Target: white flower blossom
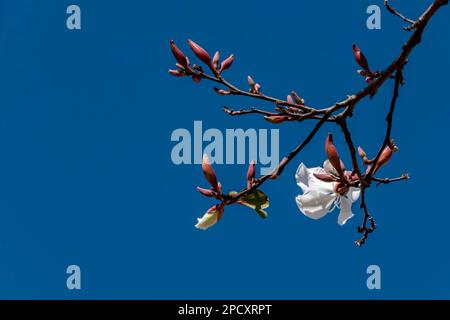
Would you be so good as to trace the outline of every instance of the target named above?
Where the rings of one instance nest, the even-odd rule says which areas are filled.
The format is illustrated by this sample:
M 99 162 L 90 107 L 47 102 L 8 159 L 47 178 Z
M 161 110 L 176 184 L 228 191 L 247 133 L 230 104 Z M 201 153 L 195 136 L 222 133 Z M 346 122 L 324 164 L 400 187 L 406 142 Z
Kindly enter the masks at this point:
M 210 227 L 216 224 L 220 219 L 224 211 L 224 207 L 222 205 L 218 204 L 210 208 L 201 218 L 197 218 L 197 223 L 195 227 L 202 230 L 206 230 Z
M 348 191 L 345 195 L 341 195 L 335 192 L 335 186 L 338 182 L 325 182 L 315 177 L 314 174 L 334 174 L 329 170 L 319 167 L 307 168 L 302 162 L 296 171 L 296 180 L 304 194 L 296 196 L 296 202 L 301 212 L 305 215 L 316 220 L 321 218 L 336 208 L 340 208 L 340 212 L 338 218 L 338 224 L 342 226 L 346 223 L 348 219 L 352 218 L 354 215 L 351 209 L 351 205 L 359 198 L 360 193 L 360 189 L 355 187 L 350 187 Z M 328 161 L 325 160 L 324 167 L 329 168 L 331 167 Z
M 205 230 L 217 223 L 218 219 L 218 213 L 216 212 L 212 213 L 205 213 L 203 217 L 199 218 L 197 218 L 198 221 L 195 227 L 202 230 Z

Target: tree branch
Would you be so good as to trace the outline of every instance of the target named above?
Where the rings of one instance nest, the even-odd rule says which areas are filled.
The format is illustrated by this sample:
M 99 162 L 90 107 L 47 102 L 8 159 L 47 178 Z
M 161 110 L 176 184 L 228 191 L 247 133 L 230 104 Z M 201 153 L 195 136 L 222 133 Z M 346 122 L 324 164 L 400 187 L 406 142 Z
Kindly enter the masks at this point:
M 372 181 L 378 182 L 376 186 L 377 187 L 381 184 L 389 184 L 395 182 L 404 180 L 408 180 L 410 178 L 409 174 L 406 173 L 402 175 L 402 176 L 394 178 L 380 178 L 374 177 L 373 176 Z
M 395 77 L 395 81 L 393 93 L 389 111 L 386 117 L 387 126 L 386 131 L 385 137 L 382 145 L 373 161 L 373 164 L 369 171 L 365 176 L 365 180 L 369 183 L 376 169 L 376 165 L 382 154 L 384 149 L 391 143 L 391 136 L 393 117 L 397 101 L 399 94 L 399 87 L 403 80 L 403 74 L 402 70 L 403 66 L 400 66 L 396 73 Z
M 448 0 L 434 0 L 418 19 L 414 21 L 406 17 L 393 8 L 386 0 L 384 4 L 389 12 L 410 24 L 405 30 L 414 30 L 396 58 L 383 71 L 372 72 L 366 68 L 371 74 L 369 83 L 363 88 L 343 100 L 325 108 L 316 108 L 305 105 L 303 99 L 299 98 L 294 101 L 291 95 L 285 100 L 266 95 L 249 82 L 251 89 L 247 91 L 241 89 L 223 78 L 221 74 L 222 68 L 217 69 L 218 58 L 212 62 L 205 50 L 198 47 L 191 47 L 199 59 L 206 63 L 213 72 L 213 75 L 206 74 L 200 66 L 194 66 L 190 69 L 188 60 L 180 50 L 171 42 L 172 50 L 178 62 L 177 66 L 180 70 L 170 70 L 172 74 L 178 76 L 189 75 L 195 80 L 205 79 L 220 84 L 229 90 L 216 89 L 218 93 L 226 95 L 238 95 L 274 103 L 276 112 L 271 112 L 255 108 L 236 110 L 224 107 L 224 112 L 232 116 L 237 116 L 249 114 L 260 114 L 266 116 L 288 116 L 282 121 L 300 121 L 311 119 L 318 121 L 312 131 L 287 156 L 283 158 L 279 165 L 271 174 L 263 176 L 258 179 L 252 179 L 242 191 L 232 195 L 218 194 L 216 198 L 222 201 L 223 206 L 235 203 L 270 179 L 274 179 L 281 175 L 284 169 L 314 137 L 323 125 L 327 122 L 334 122 L 339 125 L 343 133 L 351 156 L 354 171 L 346 178 L 342 176 L 341 182 L 346 183 L 347 187 L 354 186 L 359 186 L 361 190 L 361 201 L 360 206 L 364 212 L 364 221 L 357 231 L 364 235 L 355 243 L 359 246 L 364 244 L 369 234 L 375 230 L 376 224 L 366 205 L 366 190 L 373 181 L 383 184 L 409 179 L 409 175 L 405 174 L 400 177 L 382 179 L 373 176 L 384 149 L 391 144 L 391 135 L 394 113 L 399 93 L 399 88 L 403 83 L 403 70 L 413 49 L 421 42 L 424 31 L 430 20 L 441 7 L 448 4 Z M 390 78 L 395 78 L 394 88 L 389 110 L 386 118 L 387 124 L 385 136 L 382 145 L 375 158 L 371 161 L 372 166 L 363 174 L 358 164 L 357 153 L 347 123 L 347 118 L 351 117 L 357 104 L 366 97 L 374 98 L 379 88 Z M 354 51 L 357 62 L 363 67 L 368 64 L 363 57 Z M 215 190 L 222 194 L 221 190 Z M 353 179 L 356 173 L 357 178 Z

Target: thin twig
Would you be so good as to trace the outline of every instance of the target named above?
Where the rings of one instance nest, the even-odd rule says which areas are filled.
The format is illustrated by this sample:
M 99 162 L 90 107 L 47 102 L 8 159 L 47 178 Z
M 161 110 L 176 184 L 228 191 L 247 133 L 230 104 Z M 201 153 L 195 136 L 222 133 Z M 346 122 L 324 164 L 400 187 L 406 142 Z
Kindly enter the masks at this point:
M 231 116 L 237 116 L 251 114 L 260 114 L 268 116 L 273 116 L 278 115 L 278 113 L 274 113 L 263 110 L 258 109 L 253 107 L 253 108 L 248 109 L 234 110 L 228 107 L 224 106 L 223 109 L 223 111 L 227 114 Z
M 408 180 L 410 178 L 409 174 L 406 173 L 402 175 L 402 176 L 394 178 L 380 178 L 374 177 L 373 176 L 372 181 L 378 182 L 376 186 L 377 187 L 381 184 L 389 184 L 395 182 L 404 180 Z
M 404 21 L 412 25 L 416 22 L 415 21 L 406 17 L 393 8 L 388 2 L 389 2 L 389 0 L 385 0 L 384 3 L 384 5 L 389 12 L 398 17 Z M 406 28 L 405 29 L 406 31 Z
M 369 234 L 373 232 L 375 223 L 373 218 L 370 214 L 367 207 L 366 200 L 366 190 L 367 186 L 366 181 L 363 176 L 358 164 L 357 157 L 356 149 L 352 140 L 351 135 L 349 130 L 345 119 L 341 119 L 341 120 L 337 122 L 342 130 L 347 144 L 349 149 L 352 161 L 354 171 L 357 175 L 359 179 L 360 183 L 361 200 L 360 204 L 360 208 L 363 209 L 364 215 L 364 219 L 361 227 L 358 227 L 358 231 L 363 234 L 362 238 L 361 238 L 355 242 L 357 246 L 362 246 L 365 242 Z M 367 223 L 369 220 L 371 223 L 371 227 L 367 227 Z

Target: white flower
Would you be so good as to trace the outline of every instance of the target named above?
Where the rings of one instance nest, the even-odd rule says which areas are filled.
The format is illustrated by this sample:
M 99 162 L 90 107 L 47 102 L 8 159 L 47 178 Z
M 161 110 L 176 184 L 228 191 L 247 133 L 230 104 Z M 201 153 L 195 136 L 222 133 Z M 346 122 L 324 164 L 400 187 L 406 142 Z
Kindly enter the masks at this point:
M 222 215 L 224 210 L 223 206 L 218 204 L 219 205 L 215 205 L 209 209 L 208 210 L 201 218 L 197 218 L 198 221 L 195 227 L 202 230 L 206 230 L 210 227 L 217 223 L 220 219 Z
M 340 208 L 340 213 L 338 217 L 338 225 L 344 225 L 346 221 L 354 216 L 351 209 L 351 205 L 359 198 L 360 193 L 360 189 L 355 187 L 350 187 L 347 193 L 342 196 L 334 191 L 334 188 L 337 182 L 325 182 L 315 177 L 314 174 L 329 174 L 332 173 L 320 167 L 310 168 L 307 168 L 302 162 L 296 171 L 296 180 L 303 192 L 303 194 L 296 197 L 296 202 L 301 212 L 305 215 L 313 219 L 320 219 L 337 207 Z M 327 160 L 324 164 L 325 169 L 330 166 Z

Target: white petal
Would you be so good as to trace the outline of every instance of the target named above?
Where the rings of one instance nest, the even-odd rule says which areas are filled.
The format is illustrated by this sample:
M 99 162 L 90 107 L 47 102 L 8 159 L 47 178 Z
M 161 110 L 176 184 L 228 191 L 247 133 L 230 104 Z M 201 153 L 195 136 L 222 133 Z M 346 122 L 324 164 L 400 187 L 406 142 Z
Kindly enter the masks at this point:
M 315 190 L 309 190 L 304 194 L 296 197 L 296 202 L 301 212 L 305 215 L 313 219 L 319 219 L 323 217 L 334 208 L 333 205 L 337 197 L 335 193 L 323 193 L 319 191 Z
M 352 202 L 353 202 L 357 201 L 360 195 L 360 189 L 358 188 L 352 187 L 349 189 L 349 193 L 348 191 L 347 196 L 351 197 Z
M 338 224 L 342 226 L 351 218 L 355 215 L 352 213 L 351 206 L 352 203 L 350 199 L 349 198 L 341 197 L 340 204 L 340 212 L 338 218 Z
M 217 211 L 212 212 L 214 213 L 207 213 L 201 218 L 197 218 L 198 222 L 195 226 L 197 228 L 203 230 L 205 230 L 217 223 L 218 219 L 218 215 Z
M 329 160 L 325 160 L 323 164 L 323 167 L 326 173 L 331 174 L 337 176 L 338 176 L 338 174 L 336 170 L 330 162 Z
M 322 181 L 318 179 L 313 175 L 319 173 L 323 174 L 326 173 L 324 169 L 320 167 L 308 168 L 302 163 L 298 167 L 296 174 L 296 179 L 297 183 L 300 187 L 304 193 L 311 189 L 312 189 L 326 193 L 332 193 L 333 189 L 334 183 L 330 183 Z
M 342 226 L 343 225 L 351 218 L 354 216 L 354 215 L 351 208 L 353 202 L 355 202 L 359 197 L 360 193 L 360 189 L 358 188 L 351 187 L 349 191 L 345 196 L 341 196 L 340 199 L 340 213 L 338 217 L 338 224 Z
M 297 182 L 297 183 L 303 191 L 304 192 L 306 192 L 308 188 L 308 182 L 309 170 L 302 162 L 297 169 L 295 177 Z

